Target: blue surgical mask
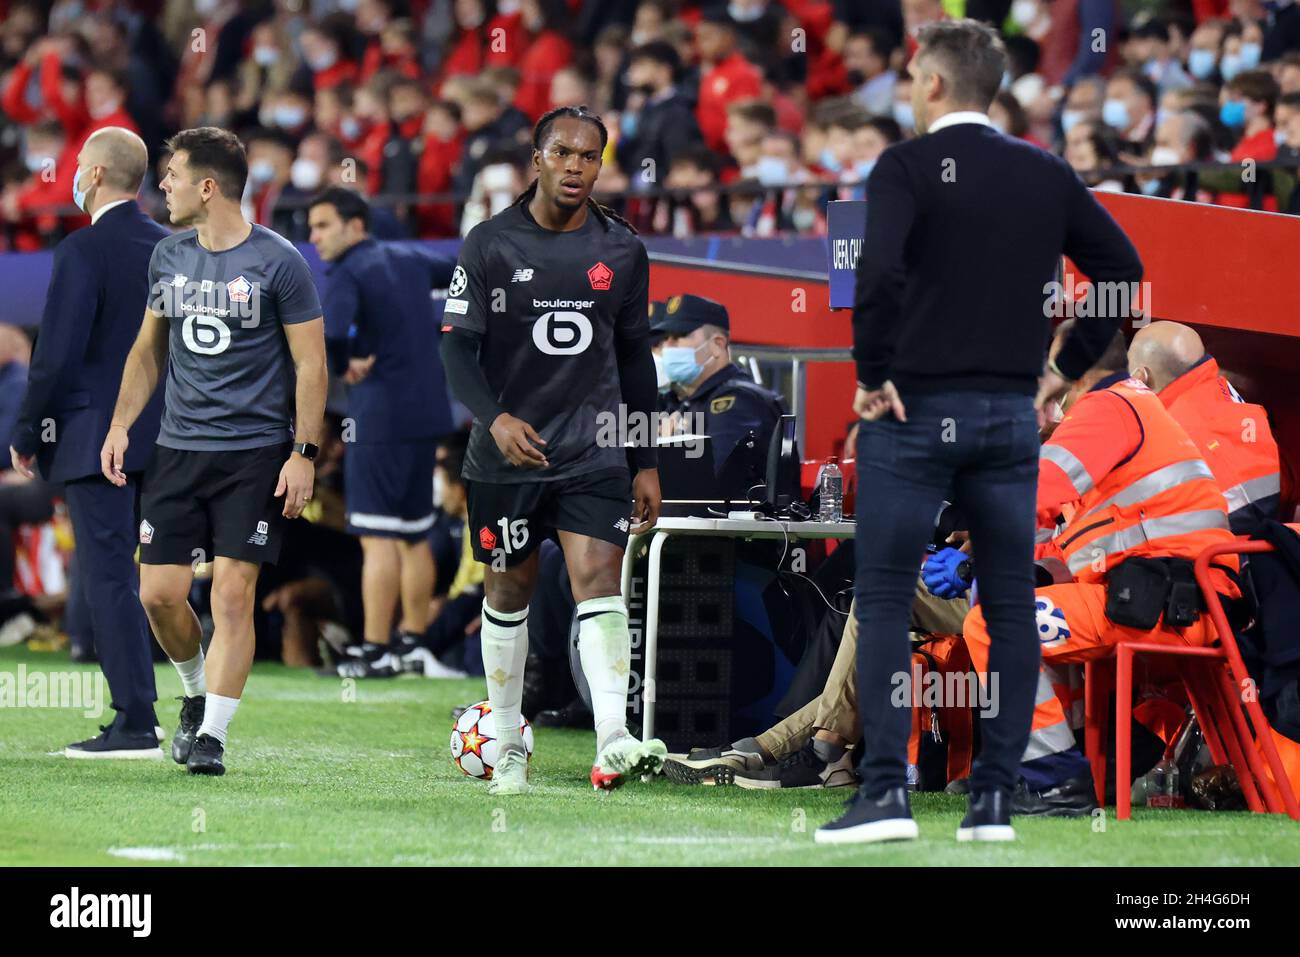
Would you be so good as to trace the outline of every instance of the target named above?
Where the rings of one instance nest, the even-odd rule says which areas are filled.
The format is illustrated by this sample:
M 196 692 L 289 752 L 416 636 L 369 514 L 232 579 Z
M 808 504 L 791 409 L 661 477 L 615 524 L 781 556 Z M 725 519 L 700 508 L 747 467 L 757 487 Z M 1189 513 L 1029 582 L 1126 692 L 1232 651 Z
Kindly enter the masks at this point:
M 274 108 L 272 115 L 276 126 L 285 129 L 294 129 L 302 125 L 306 118 L 306 111 L 301 107 L 282 105 Z
M 86 205 L 86 201 L 87 195 L 86 191 L 81 190 L 79 185 L 83 172 L 82 168 L 78 166 L 73 182 L 73 195 L 74 203 L 84 211 L 88 212 Z
M 1285 131 L 1278 129 L 1280 130 L 1275 130 L 1274 135 L 1275 143 L 1279 146 L 1283 146 L 1286 141 L 1286 135 Z
M 790 176 L 786 162 L 778 157 L 764 156 L 759 159 L 754 167 L 754 173 L 760 184 L 767 186 L 789 182 Z
M 254 47 L 253 56 L 254 62 L 258 65 L 264 67 L 269 67 L 277 63 L 279 59 L 279 50 L 274 47 L 260 46 Z
M 858 179 L 865 181 L 870 175 L 876 164 L 876 160 L 869 160 L 859 161 L 854 168 Z
M 1227 127 L 1232 128 L 1244 126 L 1246 119 L 1246 104 L 1244 100 L 1229 100 L 1222 104 L 1219 116 L 1222 123 Z
M 666 347 L 663 350 L 662 356 L 663 368 L 670 382 L 675 384 L 688 385 L 696 380 L 704 369 L 695 359 L 697 348 L 686 346 Z
M 1141 185 L 1141 191 L 1146 195 L 1153 196 L 1159 191 L 1161 184 L 1160 180 L 1153 180 L 1151 181 L 1143 182 Z
M 1061 119 L 1062 132 L 1067 133 L 1080 122 L 1084 121 L 1086 115 L 1084 111 L 1067 109 L 1062 112 Z
M 822 150 L 819 158 L 819 162 L 822 167 L 828 171 L 838 173 L 841 168 L 840 164 L 828 146 Z
M 1125 101 L 1117 99 L 1106 99 L 1103 105 L 1102 118 L 1107 125 L 1118 130 L 1125 130 L 1130 124 L 1129 110 Z
M 662 394 L 667 393 L 670 387 L 671 382 L 665 370 L 662 357 L 658 354 L 652 353 L 652 357 L 655 363 L 658 392 Z
M 44 154 L 34 153 L 27 153 L 25 156 L 25 163 L 29 171 L 33 173 L 38 173 L 53 164 L 53 157 Z
M 1203 48 L 1194 48 L 1189 52 L 1187 62 L 1188 70 L 1196 79 L 1205 80 L 1213 74 L 1216 61 L 1215 51 Z
M 1229 82 L 1244 69 L 1244 66 L 1241 54 L 1225 54 L 1220 63 L 1220 72 L 1222 77 L 1225 82 Z
M 259 185 L 264 184 L 272 180 L 275 175 L 275 167 L 269 160 L 261 159 L 249 165 L 248 175 L 253 182 Z
M 1254 69 L 1259 65 L 1262 52 L 1261 44 L 1257 43 L 1242 43 L 1239 52 L 1242 68 L 1247 70 Z
M 893 106 L 893 117 L 898 124 L 902 127 L 905 133 L 915 131 L 916 127 L 914 111 L 911 102 L 900 101 L 896 100 Z

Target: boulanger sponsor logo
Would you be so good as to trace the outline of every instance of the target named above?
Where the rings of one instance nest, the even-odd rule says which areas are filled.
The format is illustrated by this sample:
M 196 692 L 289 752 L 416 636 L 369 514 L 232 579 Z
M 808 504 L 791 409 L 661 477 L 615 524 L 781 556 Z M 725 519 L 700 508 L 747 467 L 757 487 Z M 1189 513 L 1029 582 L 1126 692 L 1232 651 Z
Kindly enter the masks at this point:
M 56 894 L 51 899 L 50 927 L 58 929 L 99 929 L 114 928 L 131 930 L 133 936 L 138 938 L 151 936 L 152 896 L 147 893 L 95 894 L 82 892 L 74 885 L 67 894 Z
M 574 309 L 591 308 L 595 306 L 595 300 L 541 300 L 534 298 L 532 304 L 534 309 Z
M 260 322 L 261 300 L 259 285 L 240 275 L 230 281 L 192 280 L 183 275 L 176 275 L 169 281 L 156 283 L 149 304 L 150 310 L 161 317 L 182 320 L 182 340 L 189 351 L 203 355 L 215 355 L 224 352 L 230 345 L 232 328 L 236 323 L 243 328 L 255 328 Z
M 15 671 L 0 671 L 0 709 L 40 708 L 81 710 L 86 718 L 97 718 L 103 715 L 105 708 L 105 680 L 101 671 L 57 671 L 29 670 L 24 663 L 19 663 Z
M 557 310 L 544 313 L 534 322 L 532 333 L 534 344 L 541 352 L 552 355 L 576 355 L 586 350 L 593 338 L 592 322 L 582 313 L 566 310 Z

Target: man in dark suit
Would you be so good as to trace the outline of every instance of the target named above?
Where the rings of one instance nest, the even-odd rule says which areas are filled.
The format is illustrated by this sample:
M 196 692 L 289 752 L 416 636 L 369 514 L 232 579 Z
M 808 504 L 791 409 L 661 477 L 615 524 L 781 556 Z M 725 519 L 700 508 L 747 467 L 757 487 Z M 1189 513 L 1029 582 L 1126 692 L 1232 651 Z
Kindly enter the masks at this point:
M 997 698 L 982 710 L 982 750 L 970 778 L 970 809 L 958 832 L 958 840 L 1013 840 L 1010 813 L 1042 813 L 1048 805 L 1019 782 L 1018 768 L 1029 735 L 1040 655 L 1034 614 L 1034 508 L 1039 447 L 1037 408 L 1088 369 L 1113 337 L 1125 314 L 1077 322 L 1051 367 L 1045 370 L 1052 283 L 1063 253 L 1096 283 L 1138 283 L 1143 270 L 1133 245 L 1064 161 L 1024 142 L 997 133 L 986 116 L 1004 72 L 1006 54 L 995 31 L 972 20 L 926 24 L 910 65 L 918 138 L 886 149 L 867 182 L 867 230 L 857 269 L 854 317 L 859 463 L 856 608 L 859 623 L 858 684 L 862 721 L 861 787 L 843 816 L 817 830 L 817 843 L 853 843 L 916 838 L 905 786 L 911 702 L 908 618 L 920 565 L 942 502 L 950 499 L 968 516 L 980 603 L 994 641 L 988 674 L 980 679 Z
M 91 217 L 91 225 L 68 236 L 55 248 L 52 274 L 24 401 L 10 442 L 13 467 L 29 477 L 37 465 L 46 481 L 62 483 L 76 541 L 77 578 L 91 616 L 97 651 L 117 715 L 99 736 L 66 747 L 64 754 L 81 758 L 161 758 L 154 711 L 156 693 L 149 634 L 139 598 L 135 563 L 137 479 L 151 456 L 160 421 L 161 389 L 134 425 L 124 468 L 130 480 L 119 489 L 101 475 L 100 451 L 110 420 L 127 354 L 136 337 L 149 296 L 148 267 L 154 245 L 169 233 L 142 212 L 135 200 L 149 163 L 146 146 L 134 132 L 111 126 L 90 136 L 79 155 L 73 198 Z

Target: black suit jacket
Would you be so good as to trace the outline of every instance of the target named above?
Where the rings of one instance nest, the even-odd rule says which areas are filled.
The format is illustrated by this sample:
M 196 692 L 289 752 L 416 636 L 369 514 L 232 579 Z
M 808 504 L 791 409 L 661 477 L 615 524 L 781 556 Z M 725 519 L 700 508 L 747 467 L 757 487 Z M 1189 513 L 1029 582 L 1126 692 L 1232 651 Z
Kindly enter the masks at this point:
M 100 473 L 101 450 L 117 398 L 126 357 L 137 336 L 149 300 L 148 267 L 153 248 L 169 232 L 145 215 L 134 200 L 106 211 L 95 224 L 73 232 L 57 246 L 40 329 L 29 372 L 26 395 L 10 442 L 22 455 L 36 454 L 40 472 L 49 481 L 63 482 Z M 158 434 L 164 390 L 160 386 L 131 429 L 124 471 L 141 471 L 149 461 Z
M 885 149 L 867 180 L 867 232 L 857 267 L 854 316 L 854 352 L 860 384 L 876 389 L 888 378 L 902 391 L 1013 391 L 1033 394 L 1043 369 L 1050 324 L 1045 307 L 1062 253 L 1069 256 L 1092 281 L 1135 283 L 1142 278 L 1142 266 L 1132 243 L 1065 161 L 1035 146 L 978 123 L 958 123 Z M 1100 357 L 1125 315 L 1078 321 L 1055 361 L 1066 377 L 1078 378 Z

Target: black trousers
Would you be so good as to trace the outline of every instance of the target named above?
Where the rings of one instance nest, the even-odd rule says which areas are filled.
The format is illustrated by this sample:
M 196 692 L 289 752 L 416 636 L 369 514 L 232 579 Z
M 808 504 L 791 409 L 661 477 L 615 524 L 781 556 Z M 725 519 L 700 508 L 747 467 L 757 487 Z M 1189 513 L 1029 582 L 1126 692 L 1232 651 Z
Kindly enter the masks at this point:
M 981 719 L 982 750 L 972 768 L 971 792 L 1014 788 L 1031 726 L 1040 655 L 1035 619 L 1033 558 L 1039 439 L 1031 398 L 1015 394 L 956 392 L 905 396 L 907 422 L 889 418 L 860 425 L 857 451 L 856 610 L 859 626 L 858 683 L 863 732 L 860 766 L 863 794 L 876 798 L 886 789 L 905 786 L 912 695 L 895 693 L 911 673 L 908 625 L 918 574 L 942 501 L 953 501 L 968 518 L 978 592 L 992 639 L 989 670 L 998 673 L 998 699 Z
M 64 495 L 73 527 L 78 572 L 74 584 L 79 587 L 90 616 L 97 654 L 112 697 L 111 706 L 120 713 L 118 719 L 128 732 L 152 733 L 157 722 L 153 706 L 157 698 L 148 624 L 139 597 L 139 580 L 134 558 L 138 534 L 138 475 L 129 475 L 126 486 L 118 488 L 99 475 L 67 482 Z

